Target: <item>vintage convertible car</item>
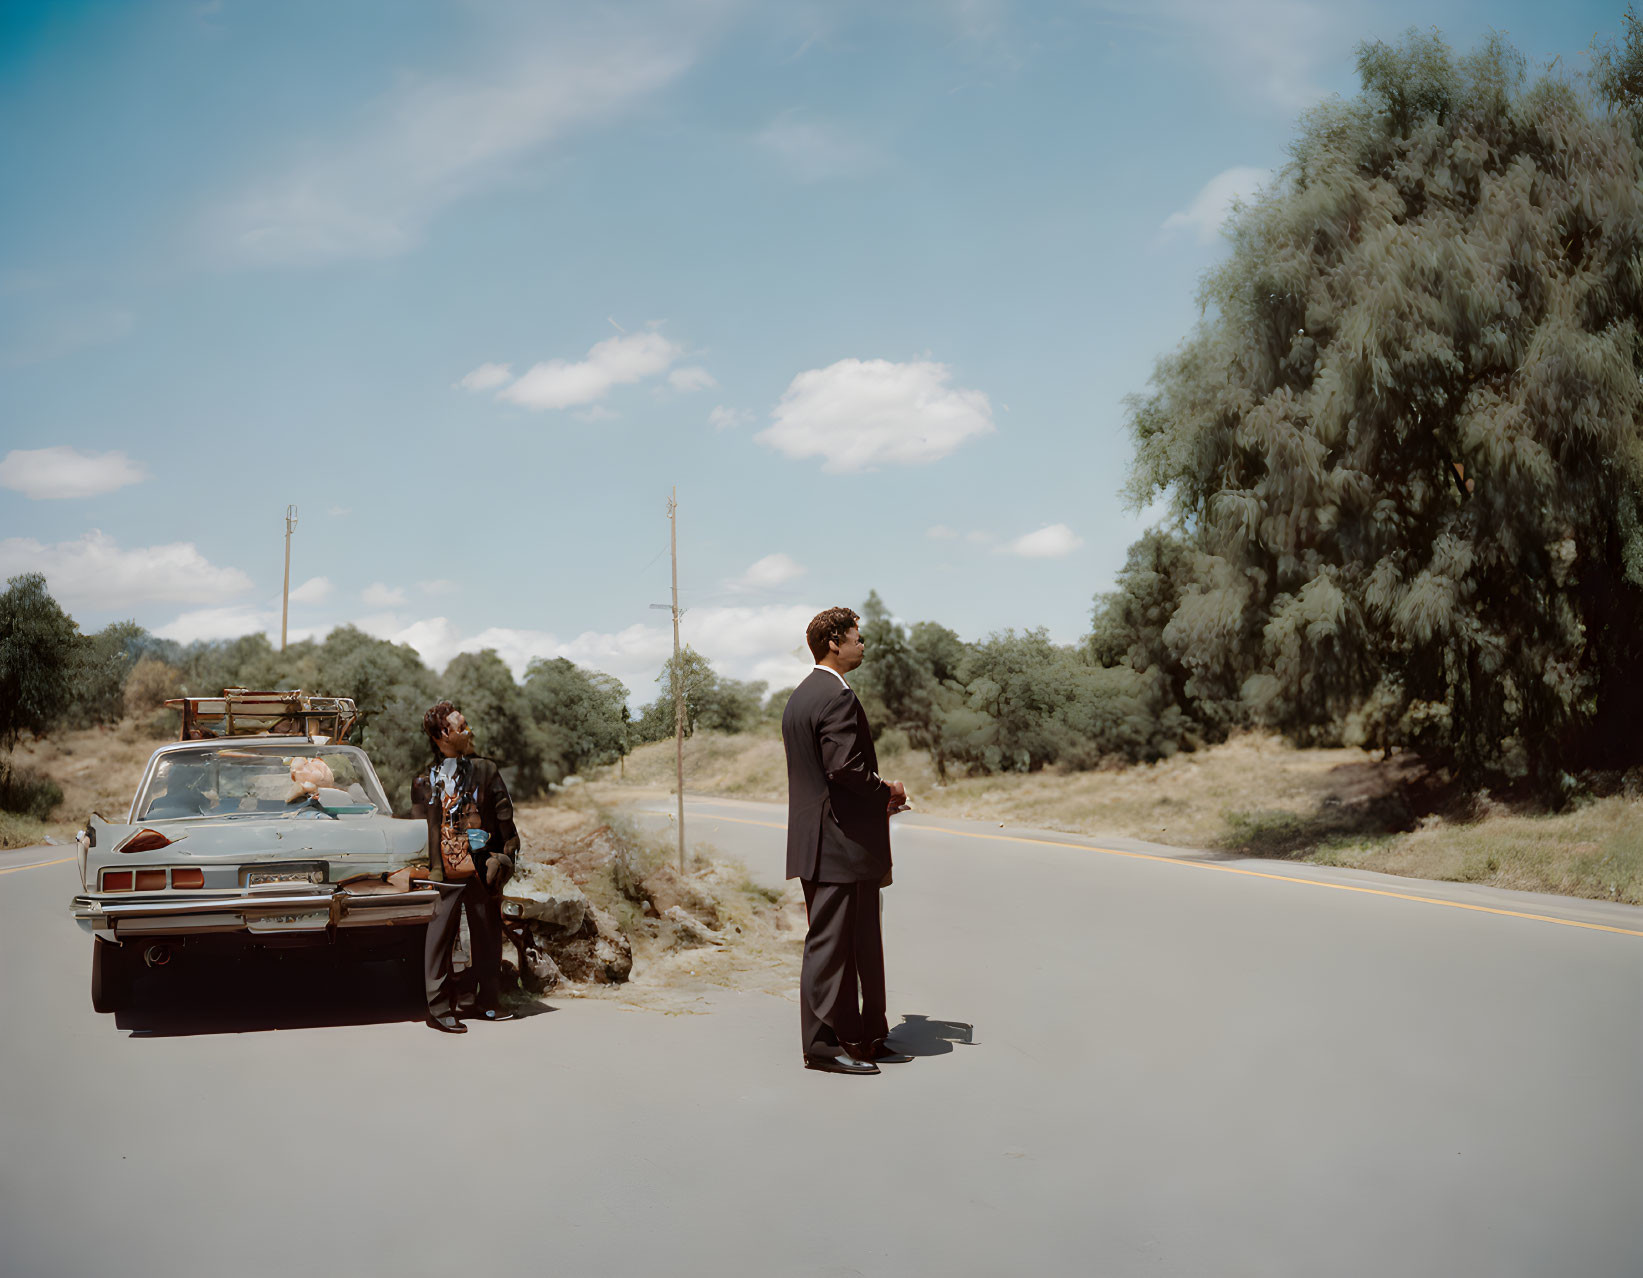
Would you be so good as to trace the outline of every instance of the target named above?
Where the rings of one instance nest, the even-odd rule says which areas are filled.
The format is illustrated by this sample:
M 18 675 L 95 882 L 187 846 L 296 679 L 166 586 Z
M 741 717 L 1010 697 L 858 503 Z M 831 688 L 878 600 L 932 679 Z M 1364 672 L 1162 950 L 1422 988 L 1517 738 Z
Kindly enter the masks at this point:
M 423 931 L 438 896 L 432 889 L 410 887 L 408 867 L 427 861 L 425 823 L 397 818 L 364 751 L 342 742 L 357 715 L 350 700 L 230 689 L 221 698 L 181 700 L 184 740 L 162 747 L 151 757 L 123 825 L 93 815 L 77 841 L 83 892 L 72 899 L 72 915 L 93 937 L 91 985 L 95 1010 L 116 1011 L 128 1001 L 138 971 L 165 967 L 177 954 L 220 955 L 260 948 L 333 947 L 368 957 L 396 957 L 419 974 Z

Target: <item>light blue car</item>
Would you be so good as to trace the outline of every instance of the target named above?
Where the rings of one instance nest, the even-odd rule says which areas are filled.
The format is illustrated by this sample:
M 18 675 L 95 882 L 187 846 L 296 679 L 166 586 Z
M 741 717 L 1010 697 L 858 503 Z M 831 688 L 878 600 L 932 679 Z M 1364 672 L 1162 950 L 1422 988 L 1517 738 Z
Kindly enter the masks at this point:
M 127 1004 L 138 972 L 167 967 L 176 958 L 212 962 L 253 948 L 329 947 L 366 957 L 398 957 L 413 984 L 420 979 L 423 932 L 438 895 L 431 889 L 410 887 L 409 867 L 427 861 L 425 822 L 394 818 L 382 786 L 363 750 L 320 735 L 223 735 L 165 745 L 151 757 L 123 825 L 93 814 L 77 843 L 83 892 L 73 898 L 72 915 L 92 937 L 92 1002 L 97 1012 L 117 1011 Z M 200 733 L 199 718 L 185 715 L 185 732 Z M 297 730 L 317 725 L 298 716 Z

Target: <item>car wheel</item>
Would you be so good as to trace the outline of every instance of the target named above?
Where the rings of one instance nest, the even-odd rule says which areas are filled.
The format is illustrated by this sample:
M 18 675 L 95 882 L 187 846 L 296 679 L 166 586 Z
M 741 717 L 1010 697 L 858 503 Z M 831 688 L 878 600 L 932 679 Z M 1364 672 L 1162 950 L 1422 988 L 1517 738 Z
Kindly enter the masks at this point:
M 91 979 L 91 994 L 94 1010 L 102 1014 L 123 1010 L 130 1002 L 133 974 L 131 956 L 122 946 L 94 938 Z

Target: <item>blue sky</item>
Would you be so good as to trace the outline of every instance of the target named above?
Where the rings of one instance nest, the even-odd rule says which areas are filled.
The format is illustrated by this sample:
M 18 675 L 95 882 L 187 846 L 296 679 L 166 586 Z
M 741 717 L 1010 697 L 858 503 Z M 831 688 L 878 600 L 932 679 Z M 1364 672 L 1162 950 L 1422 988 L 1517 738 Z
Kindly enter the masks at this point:
M 292 633 L 315 634 L 347 621 L 415 646 L 436 669 L 459 650 L 494 647 L 514 666 L 555 654 L 620 675 L 642 701 L 669 646 L 666 496 L 678 485 L 683 635 L 728 674 L 788 685 L 802 672 L 802 625 L 818 608 L 879 592 L 899 617 L 940 620 L 968 638 L 1033 626 L 1073 642 L 1148 516 L 1122 506 L 1129 452 L 1122 402 L 1198 319 L 1198 281 L 1225 251 L 1217 231 L 1227 202 L 1282 164 L 1301 112 L 1330 94 L 1354 94 L 1356 43 L 1436 25 L 1459 51 L 1499 29 L 1536 65 L 1582 66 L 1591 39 L 1620 25 L 1615 4 L 1315 3 L 1311 0 L 824 3 L 175 2 L 127 3 L 0 4 L 0 576 L 36 569 L 87 630 L 126 617 L 182 641 L 278 630 L 284 508 L 294 502 Z

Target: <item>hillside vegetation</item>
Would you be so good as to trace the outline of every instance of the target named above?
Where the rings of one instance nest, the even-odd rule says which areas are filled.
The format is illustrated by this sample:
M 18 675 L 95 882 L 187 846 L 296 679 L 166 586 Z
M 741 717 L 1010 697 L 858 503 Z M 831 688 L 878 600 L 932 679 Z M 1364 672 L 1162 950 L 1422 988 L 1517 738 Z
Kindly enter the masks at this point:
M 1411 755 L 1384 760 L 1359 748 L 1295 748 L 1273 733 L 1236 734 L 1223 744 L 1145 765 L 1086 772 L 1044 771 L 939 779 L 927 753 L 906 748 L 880 761 L 885 774 L 906 782 L 916 811 L 1098 836 L 1124 836 L 1164 844 L 1353 867 L 1394 874 L 1643 904 L 1643 789 L 1633 777 L 1614 794 L 1588 798 L 1550 815 L 1480 795 L 1455 792 Z M 767 730 L 733 735 L 699 732 L 685 742 L 686 792 L 785 803 L 785 763 L 779 734 Z M 674 781 L 674 745 L 666 742 L 640 747 L 618 768 L 601 769 L 596 777 L 607 800 L 630 791 L 668 789 Z

